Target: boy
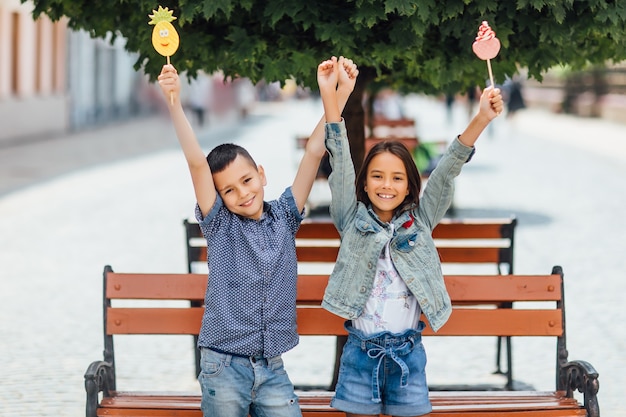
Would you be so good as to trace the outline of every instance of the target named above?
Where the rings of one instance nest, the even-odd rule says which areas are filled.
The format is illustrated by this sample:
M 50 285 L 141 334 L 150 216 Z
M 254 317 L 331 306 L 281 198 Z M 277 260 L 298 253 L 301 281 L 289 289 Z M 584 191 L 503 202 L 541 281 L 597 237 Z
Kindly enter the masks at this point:
M 166 99 L 178 139 L 188 164 L 197 201 L 196 215 L 208 247 L 209 278 L 205 298 L 205 311 L 198 341 L 201 352 L 201 372 L 198 378 L 202 391 L 202 410 L 205 417 L 233 417 L 262 416 L 283 417 L 302 416 L 293 386 L 284 370 L 281 355 L 298 344 L 295 310 L 297 270 L 294 237 L 302 219 L 302 212 L 324 153 L 324 123 L 341 121 L 341 111 L 354 87 L 358 71 L 350 59 L 332 57 L 318 65 L 317 76 L 325 112 L 310 137 L 293 183 L 276 201 L 264 202 L 265 174 L 244 148 L 231 144 L 218 145 L 206 158 L 184 113 L 180 100 L 180 80 L 174 67 L 166 64 L 157 80 Z

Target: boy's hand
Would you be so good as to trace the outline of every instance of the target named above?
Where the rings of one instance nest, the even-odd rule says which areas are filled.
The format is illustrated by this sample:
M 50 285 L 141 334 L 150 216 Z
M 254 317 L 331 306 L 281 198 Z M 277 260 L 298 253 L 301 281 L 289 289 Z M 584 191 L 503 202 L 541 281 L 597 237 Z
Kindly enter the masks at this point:
M 341 56 L 338 61 L 339 72 L 338 89 L 344 89 L 347 91 L 352 92 L 356 83 L 356 80 L 359 73 L 356 64 L 354 64 L 352 60 Z
M 330 91 L 334 92 L 337 86 L 339 74 L 339 69 L 337 59 L 334 55 L 331 59 L 323 61 L 318 65 L 317 78 L 320 92 L 325 91 Z
M 479 112 L 487 116 L 488 120 L 492 120 L 496 117 L 502 112 L 504 105 L 503 100 L 500 89 L 494 88 L 490 86 L 484 89 L 481 95 L 480 100 L 480 105 Z
M 161 89 L 167 100 L 169 101 L 172 95 L 177 98 L 178 98 L 180 91 L 180 81 L 179 76 L 176 69 L 170 64 L 164 65 L 160 74 L 158 77 L 158 82 Z

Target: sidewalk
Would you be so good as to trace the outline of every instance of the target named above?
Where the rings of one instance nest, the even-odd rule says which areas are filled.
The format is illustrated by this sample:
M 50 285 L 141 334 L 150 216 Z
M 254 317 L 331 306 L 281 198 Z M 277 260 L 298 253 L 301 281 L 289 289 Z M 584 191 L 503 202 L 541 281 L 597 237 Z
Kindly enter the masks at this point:
M 148 119 L 20 147 L 0 148 L 0 262 L 2 266 L 0 300 L 0 354 L 4 358 L 0 382 L 0 416 L 83 416 L 85 399 L 82 375 L 91 361 L 102 358 L 101 272 L 106 263 L 121 272 L 161 271 L 186 272 L 183 218 L 193 216 L 194 198 L 187 168 L 167 117 Z M 626 223 L 622 210 L 626 203 L 625 126 L 528 110 L 518 114 L 514 120 L 498 119 L 478 142 L 476 155 L 459 178 L 455 202 L 462 215 L 493 215 L 514 213 L 519 219 L 515 261 L 517 273 L 546 273 L 557 263 L 565 268 L 570 359 L 586 359 L 600 371 L 599 403 L 605 416 L 626 416 L 621 403 L 621 388 L 626 370 L 626 332 L 620 324 L 626 321 L 621 298 L 626 291 L 623 252 Z M 230 139 L 248 148 L 257 162 L 265 167 L 268 179 L 267 196 L 274 199 L 291 182 L 299 155 L 292 138 L 310 132 L 321 115 L 320 102 L 261 103 L 244 122 L 221 127 L 211 126 L 198 134 L 205 150 Z M 117 341 L 118 388 L 199 389 L 192 373 L 192 341 L 141 336 Z M 441 338 L 425 341 L 429 356 L 429 377 L 434 384 L 449 377 L 491 378 L 495 342 L 490 338 L 475 343 Z M 554 389 L 554 343 L 531 340 L 514 340 L 514 377 L 539 389 Z M 307 339 L 285 358 L 294 382 L 327 383 L 334 341 Z M 453 137 L 468 120 L 463 107 L 456 107 L 452 123 L 446 122 L 443 102 L 416 97 L 407 100 L 407 111 L 416 118 L 419 137 L 438 139 Z
M 173 128 L 167 114 L 157 114 L 82 131 L 74 132 L 64 136 L 30 139 L 21 144 L 14 142 L 10 144 L 0 144 L 0 197 L 12 191 L 20 190 L 28 186 L 55 179 L 60 176 L 80 170 L 92 168 L 148 155 L 169 149 L 178 149 Z M 207 126 L 197 132 L 198 136 L 208 144 L 219 142 L 219 137 L 232 136 L 238 122 L 231 117 L 221 122 Z

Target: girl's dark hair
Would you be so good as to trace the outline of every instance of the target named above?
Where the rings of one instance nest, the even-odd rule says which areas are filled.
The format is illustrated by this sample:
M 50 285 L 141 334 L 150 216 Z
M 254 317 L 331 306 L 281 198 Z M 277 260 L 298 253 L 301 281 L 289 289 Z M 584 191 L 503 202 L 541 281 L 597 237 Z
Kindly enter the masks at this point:
M 388 152 L 398 157 L 404 164 L 407 174 L 409 192 L 402 203 L 395 210 L 394 215 L 418 206 L 421 189 L 421 178 L 412 156 L 408 149 L 401 142 L 395 141 L 382 141 L 372 147 L 366 156 L 356 179 L 356 194 L 357 200 L 369 206 L 371 202 L 365 190 L 368 169 L 371 162 L 374 157 L 384 152 Z
M 222 171 L 240 155 L 250 161 L 251 164 L 256 168 L 257 166 L 254 160 L 245 148 L 231 143 L 226 143 L 217 146 L 210 151 L 206 158 L 212 173 L 218 173 Z

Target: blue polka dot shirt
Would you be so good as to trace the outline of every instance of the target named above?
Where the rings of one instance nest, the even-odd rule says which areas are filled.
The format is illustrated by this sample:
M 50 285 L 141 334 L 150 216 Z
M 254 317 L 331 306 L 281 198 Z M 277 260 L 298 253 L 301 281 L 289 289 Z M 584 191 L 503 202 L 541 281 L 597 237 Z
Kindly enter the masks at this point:
M 205 297 L 205 308 L 198 343 L 200 347 L 213 348 L 236 355 L 273 357 L 288 351 L 299 343 L 296 325 L 296 295 L 297 265 L 295 247 L 295 234 L 302 220 L 302 215 L 298 210 L 290 187 L 283 192 L 279 199 L 264 203 L 264 212 L 260 220 L 248 219 L 232 213 L 224 205 L 219 195 L 211 211 L 204 218 L 197 204 L 195 213 L 202 232 L 207 241 L 209 276 Z

